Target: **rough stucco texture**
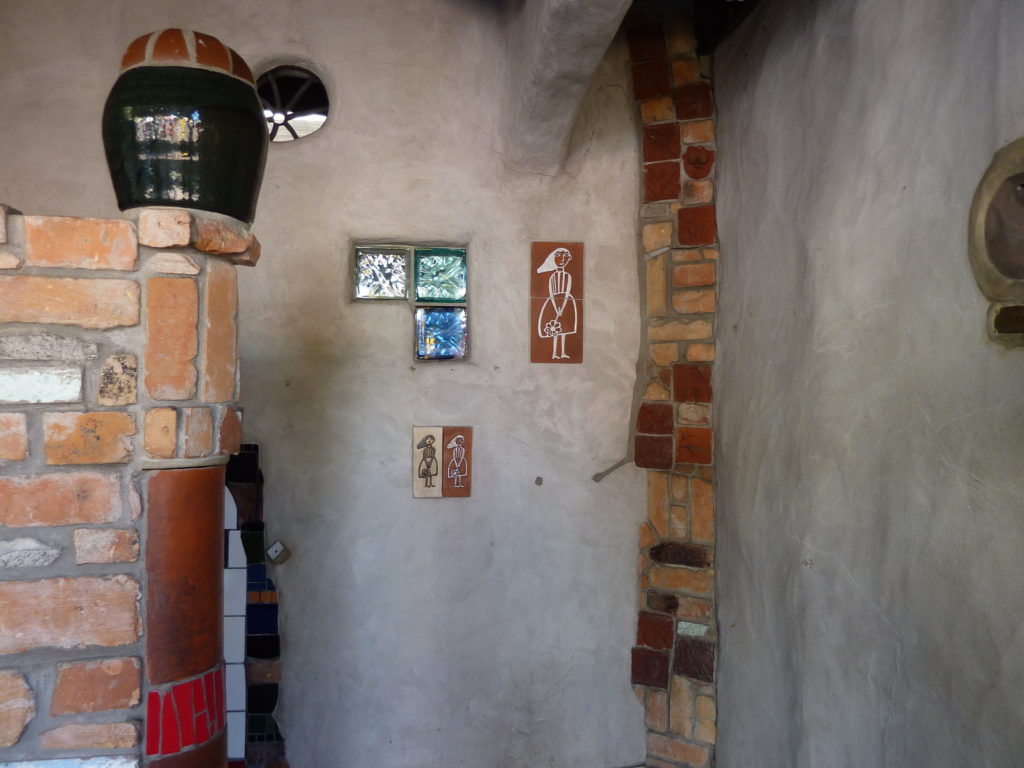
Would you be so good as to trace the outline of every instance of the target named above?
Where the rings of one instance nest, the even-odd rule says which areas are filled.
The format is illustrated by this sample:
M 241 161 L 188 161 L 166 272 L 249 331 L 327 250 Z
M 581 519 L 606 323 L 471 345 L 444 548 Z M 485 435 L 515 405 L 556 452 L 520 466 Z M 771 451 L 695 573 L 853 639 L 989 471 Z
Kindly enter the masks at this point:
M 149 30 L 179 25 L 212 33 L 242 53 L 256 71 L 296 56 L 323 75 L 334 102 L 327 127 L 302 142 L 271 147 L 255 228 L 264 255 L 256 269 L 240 270 L 242 385 L 246 437 L 263 448 L 268 540 L 284 539 L 294 556 L 272 573 L 281 590 L 284 680 L 278 713 L 292 766 L 617 768 L 644 760 L 643 715 L 629 685 L 629 652 L 634 632 L 636 531 L 644 511 L 643 474 L 627 465 L 596 485 L 590 477 L 624 456 L 640 332 L 636 255 L 637 163 L 621 42 L 606 57 L 583 104 L 566 171 L 554 177 L 508 172 L 497 139 L 508 78 L 502 58 L 502 17 L 495 3 L 437 0 L 258 3 L 194 0 L 172 3 L 88 0 L 48 14 L 28 0 L 5 2 L 0 38 L 0 159 L 0 199 L 32 213 L 117 216 L 100 145 L 100 113 L 126 43 Z M 411 310 L 405 303 L 351 303 L 350 248 L 354 238 L 467 243 L 470 250 L 471 361 L 464 364 L 415 364 Z M 586 245 L 586 346 L 583 366 L 529 366 L 528 267 L 531 240 L 583 241 Z M 473 495 L 469 500 L 412 500 L 409 463 L 411 431 L 415 424 L 469 424 L 475 428 Z
M 1024 747 L 1024 595 L 1023 352 L 1000 349 L 985 340 L 985 304 L 973 281 L 966 254 L 967 217 L 974 188 L 995 150 L 1024 132 L 1023 5 L 998 1 L 904 0 L 886 3 L 779 0 L 767 3 L 716 56 L 716 93 L 721 116 L 719 209 L 722 238 L 721 357 L 716 369 L 720 519 L 719 584 L 721 627 L 719 765 L 723 767 L 1018 766 Z

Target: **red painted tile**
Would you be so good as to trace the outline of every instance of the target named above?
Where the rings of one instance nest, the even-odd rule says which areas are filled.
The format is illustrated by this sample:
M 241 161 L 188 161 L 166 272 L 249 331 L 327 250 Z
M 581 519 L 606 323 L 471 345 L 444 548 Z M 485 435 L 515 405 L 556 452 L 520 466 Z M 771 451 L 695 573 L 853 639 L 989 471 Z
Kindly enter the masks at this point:
M 208 672 L 202 679 L 204 687 L 206 706 L 206 715 L 209 725 L 209 729 L 211 733 L 218 731 L 216 706 L 215 687 L 215 681 L 213 672 Z
M 674 410 L 672 405 L 661 403 L 642 403 L 639 409 L 637 419 L 637 432 L 647 434 L 669 435 L 673 434 L 674 420 Z
M 249 67 L 242 57 L 233 49 L 228 48 L 232 59 L 232 72 L 235 76 L 240 77 L 254 84 L 255 84 L 254 77 Z
M 707 177 L 711 173 L 715 158 L 715 152 L 708 148 L 697 146 L 690 146 L 683 155 L 684 169 L 688 177 L 692 179 L 702 179 Z
M 142 63 L 145 58 L 145 53 L 150 35 L 148 34 L 135 39 L 128 47 L 122 59 L 121 66 L 124 69 Z
M 709 82 L 696 82 L 683 85 L 676 90 L 674 96 L 677 120 L 688 120 L 704 118 L 713 116 L 714 110 L 712 91 Z
M 660 97 L 669 95 L 671 88 L 670 70 L 667 60 L 662 59 L 633 64 L 634 97 L 638 100 Z
M 628 29 L 626 33 L 631 60 L 637 62 L 666 57 L 667 53 L 663 28 L 659 21 Z
M 675 634 L 673 619 L 667 616 L 641 611 L 638 617 L 637 636 L 636 645 L 661 650 L 671 650 Z
M 664 689 L 668 688 L 669 674 L 669 652 L 644 648 L 633 648 L 631 656 L 631 677 L 634 684 Z
M 645 162 L 662 161 L 680 158 L 681 148 L 680 128 L 678 123 L 662 123 L 654 125 L 646 126 L 643 131 L 643 158 Z
M 675 674 L 707 682 L 713 682 L 716 648 L 715 643 L 709 640 L 685 636 L 681 636 L 677 639 L 674 669 Z
M 183 31 L 179 29 L 167 29 L 160 34 L 153 47 L 152 60 L 156 62 L 189 62 L 190 59 Z
M 181 747 L 179 729 L 171 692 L 169 691 L 163 694 L 161 726 L 161 753 L 166 755 L 178 753 Z
M 154 691 L 149 693 L 147 697 L 146 734 L 146 754 L 150 755 L 159 753 L 160 729 L 160 694 Z
M 473 427 L 444 427 L 442 434 L 442 496 L 447 497 L 471 497 L 472 478 L 474 462 L 472 454 L 473 438 Z
M 681 208 L 678 213 L 679 231 L 679 241 L 682 246 L 713 245 L 716 241 L 716 232 L 715 205 L 688 207 Z
M 693 427 L 678 427 L 676 434 L 676 456 L 678 461 L 696 464 L 711 464 L 713 459 L 712 444 L 712 429 Z
M 179 720 L 182 748 L 196 744 L 195 736 L 194 721 L 195 714 L 192 705 L 191 682 L 175 685 L 172 689 L 172 693 Z
M 196 49 L 196 61 L 200 64 L 224 70 L 230 72 L 230 61 L 226 46 L 217 39 L 211 36 L 196 31 L 195 35 Z
M 662 200 L 673 200 L 678 198 L 681 190 L 680 181 L 680 166 L 678 162 L 663 162 L 644 165 L 644 189 L 646 202 Z
M 710 403 L 712 399 L 712 366 L 695 364 L 681 364 L 673 366 L 673 384 L 674 398 L 677 403 Z
M 671 469 L 673 465 L 673 441 L 671 436 L 658 436 L 636 435 L 634 449 L 634 461 L 637 467 L 652 469 Z
M 196 737 L 196 743 L 203 743 L 208 740 L 211 734 L 202 679 L 197 679 L 191 682 L 192 694 L 192 703 L 195 716 L 194 722 Z

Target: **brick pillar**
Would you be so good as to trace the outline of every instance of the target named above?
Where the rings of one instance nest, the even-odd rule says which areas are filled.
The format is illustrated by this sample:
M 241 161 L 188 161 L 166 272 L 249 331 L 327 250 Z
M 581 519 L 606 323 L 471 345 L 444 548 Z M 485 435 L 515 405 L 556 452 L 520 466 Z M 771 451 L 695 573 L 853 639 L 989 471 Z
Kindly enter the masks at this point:
M 0 743 L 5 759 L 27 764 L 60 758 L 70 766 L 101 758 L 105 768 L 135 768 L 143 764 L 219 768 L 225 765 L 221 616 L 223 464 L 238 449 L 241 433 L 237 398 L 236 263 L 255 263 L 260 247 L 247 231 L 225 221 L 171 209 L 146 209 L 133 221 L 19 215 L 0 209 L 0 702 Z
M 648 518 L 640 530 L 638 630 L 632 657 L 632 680 L 646 711 L 648 766 L 702 768 L 713 765 L 716 730 L 714 674 L 717 640 L 714 606 L 714 479 L 711 410 L 718 257 L 714 194 L 714 109 L 708 61 L 697 58 L 690 19 L 679 15 L 668 19 L 636 19 L 627 29 L 635 95 L 639 109 L 642 150 L 643 200 L 639 215 L 646 274 L 646 381 L 634 431 L 635 465 L 648 469 Z

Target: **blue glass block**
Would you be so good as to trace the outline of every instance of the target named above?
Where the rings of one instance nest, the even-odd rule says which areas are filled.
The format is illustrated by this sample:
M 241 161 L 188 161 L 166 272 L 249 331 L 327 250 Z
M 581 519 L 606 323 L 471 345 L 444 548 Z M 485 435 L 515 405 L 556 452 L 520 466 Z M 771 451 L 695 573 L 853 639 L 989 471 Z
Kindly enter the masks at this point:
M 415 253 L 415 301 L 427 302 L 461 303 L 466 300 L 467 284 L 466 250 L 457 248 L 418 248 Z
M 437 360 L 462 359 L 466 357 L 468 337 L 468 323 L 467 312 L 464 307 L 421 307 L 416 309 L 416 358 L 423 360 Z
M 356 248 L 355 259 L 355 298 L 360 299 L 405 299 L 408 294 L 408 248 L 366 246 Z

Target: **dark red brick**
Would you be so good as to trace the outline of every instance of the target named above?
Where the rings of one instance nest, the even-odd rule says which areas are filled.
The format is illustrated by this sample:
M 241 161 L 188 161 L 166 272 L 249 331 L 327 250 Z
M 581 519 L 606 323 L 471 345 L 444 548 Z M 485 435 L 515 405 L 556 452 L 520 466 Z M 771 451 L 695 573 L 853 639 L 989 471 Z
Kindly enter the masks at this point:
M 703 568 L 709 567 L 713 559 L 709 548 L 687 543 L 675 542 L 665 542 L 650 548 L 650 556 L 653 561 L 662 564 Z
M 649 610 L 667 613 L 672 613 L 679 607 L 679 599 L 677 596 L 652 590 L 648 590 L 647 595 L 647 606 Z
M 683 156 L 684 164 L 684 169 L 688 177 L 692 179 L 702 179 L 707 177 L 711 172 L 713 168 L 715 158 L 715 154 L 714 150 L 698 146 L 689 146 Z
M 714 674 L 716 647 L 714 642 L 706 639 L 684 636 L 680 636 L 676 642 L 674 674 L 710 683 L 714 681 Z
M 673 465 L 673 438 L 669 436 L 657 436 L 637 435 L 635 439 L 634 462 L 637 467 L 652 469 L 671 469 Z
M 632 649 L 631 664 L 631 675 L 632 683 L 656 688 L 667 689 L 669 680 L 669 651 L 655 650 L 637 647 Z
M 661 22 L 653 22 L 629 29 L 626 33 L 631 62 L 640 62 L 659 58 L 664 59 L 667 55 L 663 28 Z
M 714 245 L 716 241 L 716 217 L 714 204 L 705 206 L 689 207 L 681 208 L 678 213 L 679 231 L 679 241 L 682 246 Z
M 637 432 L 646 434 L 669 435 L 673 434 L 674 420 L 674 410 L 672 405 L 659 403 L 642 403 L 639 409 L 637 420 Z
M 672 618 L 658 614 L 641 611 L 638 618 L 636 645 L 661 650 L 671 650 L 674 638 L 674 622 Z
M 659 97 L 668 96 L 671 90 L 670 68 L 666 59 L 658 59 L 633 65 L 634 96 L 636 100 L 641 100 Z
M 676 454 L 679 461 L 697 464 L 711 464 L 713 459 L 712 446 L 712 430 L 707 428 L 691 427 L 678 427 L 676 433 Z
M 710 403 L 712 399 L 712 366 L 708 365 L 686 364 L 680 364 L 673 367 L 673 386 L 674 400 L 679 403 Z
M 644 181 L 645 201 L 674 200 L 678 198 L 681 190 L 680 181 L 680 166 L 678 162 L 661 162 L 644 166 Z
M 681 148 L 680 128 L 678 123 L 663 123 L 644 127 L 643 135 L 643 158 L 645 162 L 650 162 L 676 159 L 680 158 Z
M 677 120 L 688 120 L 704 118 L 713 116 L 714 110 L 712 91 L 709 83 L 700 81 L 680 86 L 674 93 L 674 98 L 676 109 Z

